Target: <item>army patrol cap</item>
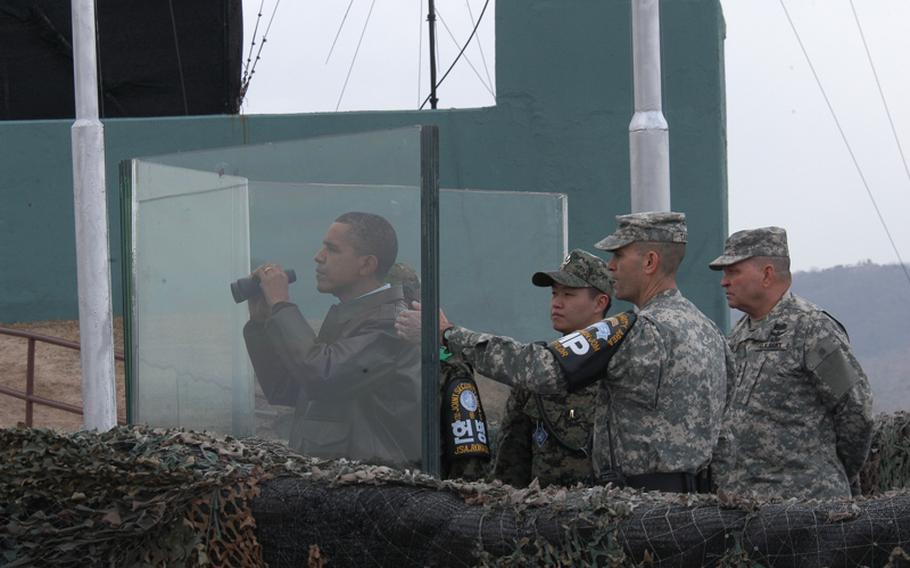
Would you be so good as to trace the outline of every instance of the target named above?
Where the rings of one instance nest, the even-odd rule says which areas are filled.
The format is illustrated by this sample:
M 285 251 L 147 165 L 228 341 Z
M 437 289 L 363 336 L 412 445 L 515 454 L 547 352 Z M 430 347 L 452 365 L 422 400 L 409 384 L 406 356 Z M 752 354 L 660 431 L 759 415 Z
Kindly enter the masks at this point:
M 420 280 L 419 276 L 414 268 L 408 264 L 403 262 L 397 262 L 390 267 L 385 279 L 386 282 L 394 286 L 401 285 L 404 294 L 404 298 L 409 305 L 411 301 L 420 300 Z
M 789 258 L 788 243 L 785 229 L 779 227 L 772 226 L 755 229 L 738 231 L 729 236 L 726 240 L 723 254 L 710 263 L 709 267 L 714 270 L 721 270 L 726 267 L 750 258 L 759 256 L 766 257 L 784 257 Z
M 652 242 L 687 243 L 687 231 L 685 214 L 674 212 L 643 212 L 616 216 L 617 228 L 613 233 L 597 243 L 595 247 L 601 250 L 614 251 L 634 242 L 643 241 Z
M 552 286 L 554 282 L 573 288 L 583 288 L 592 287 L 605 294 L 612 296 L 613 290 L 606 261 L 580 249 L 573 249 L 564 260 L 558 271 L 546 272 L 537 272 L 532 277 L 532 283 L 537 286 L 544 287 Z

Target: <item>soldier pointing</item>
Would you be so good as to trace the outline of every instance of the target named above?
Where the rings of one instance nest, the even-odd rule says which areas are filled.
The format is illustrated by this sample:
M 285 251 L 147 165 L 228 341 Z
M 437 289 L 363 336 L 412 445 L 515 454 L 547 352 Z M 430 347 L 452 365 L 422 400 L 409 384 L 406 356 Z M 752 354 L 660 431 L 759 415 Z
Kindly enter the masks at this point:
M 463 355 L 478 372 L 501 382 L 545 394 L 556 394 L 577 389 L 599 379 L 592 448 L 592 466 L 599 479 L 639 488 L 678 492 L 696 492 L 699 476 L 706 470 L 718 432 L 726 395 L 725 343 L 716 326 L 677 290 L 675 274 L 684 256 L 687 234 L 684 214 L 655 212 L 617 216 L 618 230 L 595 246 L 614 253 L 608 267 L 613 277 L 616 297 L 634 303 L 639 311 L 610 318 L 546 346 L 538 344 L 523 345 L 509 338 L 474 332 L 451 324 L 442 314 L 439 320 L 442 337 L 449 350 Z M 419 321 L 414 312 L 403 312 L 396 323 L 400 333 L 410 334 Z

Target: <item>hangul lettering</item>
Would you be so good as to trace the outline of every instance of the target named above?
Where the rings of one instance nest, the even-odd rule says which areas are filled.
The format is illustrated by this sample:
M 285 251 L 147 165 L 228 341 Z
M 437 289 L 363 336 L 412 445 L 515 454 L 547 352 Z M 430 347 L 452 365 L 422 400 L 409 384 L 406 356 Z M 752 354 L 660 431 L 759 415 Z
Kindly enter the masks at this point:
M 472 430 L 472 420 L 461 420 L 452 422 L 452 431 L 455 438 L 455 443 L 457 444 L 470 443 L 474 441 L 474 434 Z
M 486 433 L 485 426 L 484 422 L 479 420 L 475 420 L 475 427 L 477 435 L 477 440 L 482 443 L 487 444 L 487 438 Z

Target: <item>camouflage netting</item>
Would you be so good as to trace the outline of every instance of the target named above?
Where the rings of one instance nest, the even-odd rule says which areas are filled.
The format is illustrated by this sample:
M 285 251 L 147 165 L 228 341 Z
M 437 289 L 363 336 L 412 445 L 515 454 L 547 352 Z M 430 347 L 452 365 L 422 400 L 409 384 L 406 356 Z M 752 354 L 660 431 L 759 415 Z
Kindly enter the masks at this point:
M 713 496 L 668 496 L 607 488 L 526 488 L 519 491 L 505 485 L 439 481 L 414 472 L 302 457 L 273 442 L 219 438 L 198 433 L 125 427 L 103 434 L 61 434 L 35 429 L 0 430 L 0 565 L 7 566 L 317 566 L 526 566 L 530 565 L 667 566 L 908 566 L 910 545 L 910 492 L 887 490 L 906 486 L 910 476 L 910 416 L 901 414 L 880 417 L 872 457 L 863 473 L 862 486 L 878 497 L 827 503 L 788 501 L 764 504 Z
M 268 449 L 248 446 L 229 440 L 217 440 L 203 434 L 125 427 L 100 435 L 86 432 L 67 435 L 36 429 L 0 430 L 0 564 L 6 567 L 33 566 L 84 566 L 92 564 L 114 566 L 264 566 L 248 503 L 258 492 L 257 482 L 265 476 L 260 462 L 268 465 Z
M 372 488 L 363 484 L 343 485 L 296 478 L 280 478 L 266 484 L 253 509 L 258 525 L 257 533 L 270 567 L 305 565 L 316 544 L 321 557 L 331 560 L 333 566 L 591 566 L 871 566 L 902 565 L 902 548 L 910 545 L 910 495 L 836 503 L 808 503 L 790 502 L 763 504 L 727 501 L 712 497 L 661 496 L 601 488 L 567 490 L 533 488 L 517 492 L 499 485 L 467 486 L 434 491 L 420 483 L 384 482 Z
M 901 411 L 891 414 L 881 414 L 876 417 L 872 446 L 866 462 L 860 473 L 860 487 L 863 495 L 877 495 L 893 489 L 910 488 L 910 413 Z

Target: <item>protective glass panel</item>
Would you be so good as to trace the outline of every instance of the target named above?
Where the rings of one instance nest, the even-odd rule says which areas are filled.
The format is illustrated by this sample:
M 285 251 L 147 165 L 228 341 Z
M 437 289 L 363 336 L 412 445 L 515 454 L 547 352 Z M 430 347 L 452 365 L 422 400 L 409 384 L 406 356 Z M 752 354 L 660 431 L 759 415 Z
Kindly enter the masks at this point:
M 440 196 L 440 304 L 449 320 L 456 324 L 473 330 L 508 336 L 524 342 L 547 340 L 557 335 L 549 320 L 551 289 L 532 286 L 531 279 L 533 272 L 557 270 L 566 254 L 567 240 L 566 224 L 567 200 L 565 194 L 553 194 L 506 191 L 442 190 Z M 493 429 L 502 420 L 510 390 L 505 386 L 477 374 L 476 379 L 485 413 Z
M 252 433 L 252 387 L 250 365 L 244 360 L 242 340 L 235 331 L 245 320 L 245 308 L 224 300 L 225 283 L 246 271 L 249 262 L 247 186 L 246 179 L 138 162 L 134 163 L 135 211 L 133 231 L 136 260 L 133 341 L 137 347 L 134 368 L 137 375 L 149 379 L 133 382 L 134 421 L 160 426 L 205 429 L 241 435 Z
M 437 165 L 421 128 L 411 128 L 155 157 L 133 161 L 132 259 L 132 404 L 134 421 L 160 426 L 176 426 L 282 439 L 304 454 L 430 468 L 435 457 L 424 455 L 422 372 L 436 385 L 437 365 L 422 365 L 422 345 L 397 338 L 393 319 L 409 300 L 421 299 L 435 306 L 430 282 L 418 286 L 428 234 L 435 232 L 435 210 L 428 209 L 422 195 L 438 191 L 425 171 Z M 228 286 L 264 263 L 271 267 L 261 284 L 237 285 L 239 304 Z M 289 285 L 273 277 L 280 269 L 294 271 Z
M 530 283 L 533 272 L 557 270 L 567 253 L 567 197 L 563 194 L 504 191 L 454 190 L 444 189 L 440 193 L 440 304 L 450 320 L 470 329 L 508 336 L 526 342 L 547 339 L 554 335 L 549 316 L 550 289 L 535 287 Z

